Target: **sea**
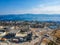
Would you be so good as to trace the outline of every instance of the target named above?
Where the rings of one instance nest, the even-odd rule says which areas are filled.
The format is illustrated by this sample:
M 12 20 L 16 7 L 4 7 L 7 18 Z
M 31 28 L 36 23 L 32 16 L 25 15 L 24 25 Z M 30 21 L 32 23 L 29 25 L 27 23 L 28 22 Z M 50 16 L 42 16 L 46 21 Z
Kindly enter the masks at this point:
M 0 15 L 0 21 L 60 21 L 60 14 L 8 14 L 6 15 Z

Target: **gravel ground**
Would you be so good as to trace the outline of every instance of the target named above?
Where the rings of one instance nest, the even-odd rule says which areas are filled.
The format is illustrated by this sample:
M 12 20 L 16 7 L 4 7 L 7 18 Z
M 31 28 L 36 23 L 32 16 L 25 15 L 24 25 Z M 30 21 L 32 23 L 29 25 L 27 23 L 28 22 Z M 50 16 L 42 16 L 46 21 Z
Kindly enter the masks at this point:
M 10 43 L 0 42 L 0 45 L 33 45 L 40 40 L 38 39 L 40 38 L 37 38 L 35 39 L 30 42 L 18 43 L 11 43 L 9 42 Z

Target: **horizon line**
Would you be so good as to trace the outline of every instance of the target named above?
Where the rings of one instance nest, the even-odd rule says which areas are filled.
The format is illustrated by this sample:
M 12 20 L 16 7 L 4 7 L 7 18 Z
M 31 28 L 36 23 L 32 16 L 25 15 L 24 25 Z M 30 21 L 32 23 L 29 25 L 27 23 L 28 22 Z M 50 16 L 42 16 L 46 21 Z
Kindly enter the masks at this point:
M 20 14 L 0 14 L 0 15 L 20 15 Z M 21 14 L 34 14 L 34 13 L 21 13 Z M 47 14 L 47 15 L 54 15 L 54 14 Z M 60 15 L 59 13 L 58 15 Z M 43 13 L 42 14 L 43 14 Z M 56 15 L 56 14 L 55 14 Z

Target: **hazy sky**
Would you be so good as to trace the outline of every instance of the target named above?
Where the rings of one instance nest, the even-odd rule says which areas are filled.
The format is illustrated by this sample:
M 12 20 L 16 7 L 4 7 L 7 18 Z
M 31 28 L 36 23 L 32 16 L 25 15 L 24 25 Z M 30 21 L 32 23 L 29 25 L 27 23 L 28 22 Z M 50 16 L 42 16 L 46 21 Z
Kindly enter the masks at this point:
M 21 14 L 24 13 L 22 14 L 27 13 L 40 14 L 60 14 L 60 0 L 0 0 L 0 14 Z

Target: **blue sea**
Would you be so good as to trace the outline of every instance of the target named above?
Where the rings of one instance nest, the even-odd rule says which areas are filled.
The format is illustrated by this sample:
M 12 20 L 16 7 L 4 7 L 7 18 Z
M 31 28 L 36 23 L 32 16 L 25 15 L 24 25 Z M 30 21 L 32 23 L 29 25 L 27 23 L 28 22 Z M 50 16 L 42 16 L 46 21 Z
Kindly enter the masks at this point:
M 4 21 L 60 21 L 60 14 L 10 14 L 8 15 L 0 15 L 0 22 L 1 20 Z

